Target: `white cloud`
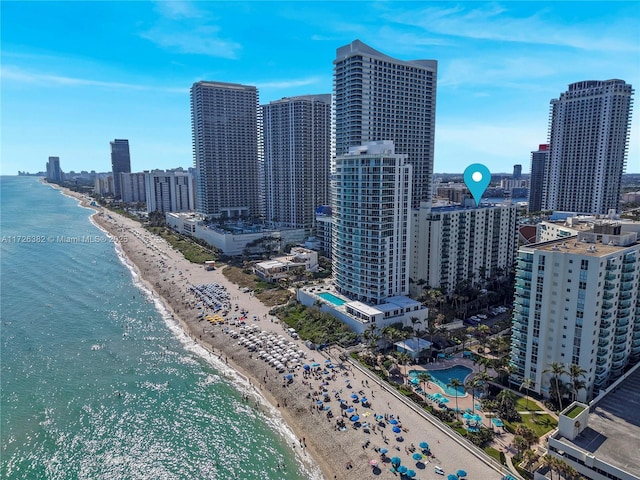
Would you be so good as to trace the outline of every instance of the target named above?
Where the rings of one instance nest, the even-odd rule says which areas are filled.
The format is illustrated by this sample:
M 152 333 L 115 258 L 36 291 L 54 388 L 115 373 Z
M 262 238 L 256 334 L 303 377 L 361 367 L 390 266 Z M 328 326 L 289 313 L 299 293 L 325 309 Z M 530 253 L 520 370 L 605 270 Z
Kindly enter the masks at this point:
M 233 59 L 237 58 L 238 53 L 241 49 L 241 44 L 220 38 L 219 34 L 220 28 L 216 26 L 200 26 L 183 30 L 179 30 L 162 27 L 155 27 L 145 32 L 141 32 L 140 36 L 151 41 L 161 47 L 169 49 L 174 49 L 180 53 L 204 55 L 223 58 Z
M 495 5 L 483 5 L 477 8 L 467 9 L 460 7 L 449 8 L 431 7 L 415 11 L 391 12 L 385 13 L 385 18 L 396 23 L 421 28 L 427 32 L 458 37 L 487 40 L 562 46 L 591 51 L 614 51 L 629 52 L 638 51 L 638 44 L 620 37 L 632 27 L 622 18 L 617 25 L 603 24 L 561 24 L 549 18 L 547 12 L 542 10 L 525 17 L 514 17 L 508 9 Z
M 24 84 L 32 84 L 40 86 L 59 87 L 95 87 L 111 89 L 142 91 L 155 90 L 171 93 L 188 93 L 188 89 L 184 88 L 162 87 L 158 87 L 147 85 L 108 81 L 66 76 L 49 73 L 27 71 L 11 65 L 4 65 L 0 72 L 0 77 L 4 81 L 12 81 Z
M 156 11 L 166 18 L 171 19 L 200 18 L 204 16 L 203 12 L 196 7 L 193 2 L 178 0 L 160 0 L 155 2 L 156 7 Z
M 299 87 L 316 84 L 324 80 L 318 77 L 309 77 L 309 78 L 285 80 L 275 80 L 263 82 L 257 82 L 257 87 L 260 88 L 283 89 Z

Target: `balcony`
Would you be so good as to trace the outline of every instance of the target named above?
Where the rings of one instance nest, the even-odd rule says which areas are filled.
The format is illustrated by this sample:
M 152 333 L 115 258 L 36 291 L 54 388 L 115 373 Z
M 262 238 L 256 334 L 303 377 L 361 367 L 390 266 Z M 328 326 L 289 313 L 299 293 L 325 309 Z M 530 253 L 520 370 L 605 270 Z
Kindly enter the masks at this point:
M 606 267 L 606 271 L 608 272 L 612 272 L 617 270 L 617 265 L 613 264 L 608 264 Z
M 595 384 L 598 385 L 603 385 L 608 379 L 608 373 L 606 370 L 599 373 L 596 372 L 595 379 Z
M 616 361 L 612 362 L 612 370 L 614 373 L 619 370 L 623 369 L 626 364 L 626 360 L 624 359 L 623 359 Z
M 613 308 L 614 306 L 613 302 L 603 301 L 602 308 L 604 310 L 609 310 Z
M 621 278 L 622 282 L 632 282 L 634 279 L 634 274 L 632 273 L 625 273 L 627 274 L 623 274 Z
M 628 313 L 626 316 L 621 316 L 619 310 L 618 315 L 618 320 L 616 326 L 618 328 L 627 328 L 629 325 Z
M 607 348 L 599 348 L 597 351 L 598 358 L 599 357 L 603 357 L 607 356 L 609 352 Z
M 603 295 L 603 299 L 606 300 L 610 300 L 614 298 L 614 295 L 610 293 L 606 293 Z
M 605 280 L 612 281 L 616 279 L 616 275 L 612 273 L 607 273 L 605 276 Z
M 626 299 L 622 300 L 621 298 L 618 303 L 619 308 L 630 308 L 631 306 L 631 301 L 630 299 Z
M 623 292 L 628 292 L 632 290 L 633 288 L 633 281 L 626 281 L 621 284 L 620 291 Z M 606 281 L 605 284 L 606 286 Z
M 604 287 L 605 291 L 611 290 L 615 290 L 615 284 L 611 282 L 605 281 Z

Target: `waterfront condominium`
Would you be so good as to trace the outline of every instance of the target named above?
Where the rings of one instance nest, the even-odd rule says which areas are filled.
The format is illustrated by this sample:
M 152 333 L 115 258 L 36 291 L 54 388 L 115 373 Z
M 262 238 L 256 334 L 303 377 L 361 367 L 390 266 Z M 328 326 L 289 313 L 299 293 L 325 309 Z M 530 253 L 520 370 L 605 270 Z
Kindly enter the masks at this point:
M 625 166 L 631 124 L 632 86 L 621 80 L 614 79 L 603 81 L 583 81 L 570 84 L 567 91 L 551 101 L 549 136 L 550 152 L 545 175 L 542 206 L 542 210 L 558 210 L 585 213 L 607 214 L 611 210 L 618 211 L 622 176 Z
M 258 93 L 256 87 L 230 83 L 207 81 L 201 81 L 193 84 L 191 91 L 192 135 L 197 180 L 196 195 L 196 211 L 207 218 L 250 218 L 260 215 L 258 120 Z
M 314 226 L 316 207 L 329 203 L 329 187 L 331 152 L 331 94 L 326 94 L 293 97 L 281 99 L 262 106 L 264 145 L 265 215 L 266 220 L 279 228 L 308 229 L 310 233 Z
M 150 172 L 145 172 L 144 177 L 146 196 L 147 212 L 159 211 L 160 212 L 188 212 L 194 210 L 194 203 L 193 180 L 191 174 L 185 171 L 166 171 L 157 170 Z
M 529 212 L 538 212 L 542 210 L 542 199 L 544 180 L 545 168 L 548 160 L 549 152 L 549 144 L 540 144 L 538 150 L 531 152 L 531 162 L 528 209 Z
M 411 240 L 411 278 L 416 279 L 411 284 L 411 295 L 419 298 L 425 288 L 438 288 L 449 296 L 457 286 L 466 281 L 473 285 L 485 288 L 489 278 L 502 278 L 511 272 L 517 253 L 517 213 L 518 209 L 516 203 L 502 205 L 482 205 L 477 207 L 450 206 L 414 209 L 412 213 L 414 217 Z
M 411 165 L 407 163 L 407 154 L 395 154 L 392 141 L 381 141 L 350 148 L 350 153 L 336 157 L 332 180 L 333 218 L 333 276 L 337 291 L 349 298 L 371 305 L 381 305 L 388 297 L 408 295 L 409 284 L 407 244 L 410 233 Z
M 127 139 L 116 139 L 110 142 L 112 171 L 114 182 L 114 194 L 115 198 L 121 198 L 122 193 L 121 188 L 121 180 L 120 173 L 130 173 L 131 169 L 129 143 Z
M 47 171 L 46 180 L 54 182 L 59 182 L 63 180 L 63 176 L 60 165 L 60 161 L 59 157 L 50 156 L 48 161 L 46 165 L 46 173 Z
M 640 271 L 640 243 L 637 232 L 621 233 L 619 224 L 601 224 L 588 231 L 582 231 L 576 236 L 521 247 L 518 252 L 511 346 L 511 363 L 515 370 L 510 380 L 518 388 L 527 377 L 534 385 L 529 389 L 549 398 L 556 388 L 550 370 L 553 363 L 561 364 L 564 370 L 569 370 L 569 365 L 578 365 L 585 373 L 577 379 L 585 383 L 573 389 L 571 384 L 580 385 L 567 373 L 560 375 L 561 382 L 567 386 L 566 397 L 571 398 L 575 395 L 579 401 L 588 401 L 618 378 L 631 366 L 640 360 L 640 314 L 639 293 Z
M 127 173 L 122 172 L 119 176 L 120 178 L 121 198 L 124 203 L 135 203 L 146 202 L 145 179 L 145 172 Z
M 403 61 L 384 55 L 356 39 L 351 43 L 339 48 L 334 63 L 335 143 L 337 156 L 347 154 L 351 146 L 357 146 L 371 141 L 390 140 L 394 142 L 396 154 L 407 154 L 408 163 L 413 166 L 412 196 L 411 207 L 418 207 L 423 202 L 431 203 L 434 149 L 437 61 L 433 60 L 419 60 Z

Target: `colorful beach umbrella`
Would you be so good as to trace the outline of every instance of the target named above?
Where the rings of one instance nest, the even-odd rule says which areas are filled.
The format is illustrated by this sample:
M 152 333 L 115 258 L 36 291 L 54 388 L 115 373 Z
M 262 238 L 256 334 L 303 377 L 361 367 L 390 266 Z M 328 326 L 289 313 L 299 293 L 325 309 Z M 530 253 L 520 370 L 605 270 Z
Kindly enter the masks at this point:
M 397 466 L 401 464 L 401 460 L 400 458 L 396 456 L 391 458 L 391 464 L 395 466 Z
M 372 466 L 376 466 L 378 463 L 378 461 L 374 459 L 371 459 L 369 462 L 370 465 Z
M 417 461 L 422 460 L 423 457 L 422 454 L 418 453 L 414 453 L 412 456 L 413 459 Z
M 353 422 L 357 422 L 358 421 L 360 417 L 358 415 L 354 415 L 349 419 Z
M 447 480 L 458 480 L 458 477 L 457 476 L 453 474 L 449 474 L 447 477 Z
M 395 418 L 393 419 L 392 419 L 388 422 L 392 425 L 397 425 L 398 423 L 398 422 Z
M 465 477 L 467 476 L 467 472 L 463 470 L 458 470 L 456 474 L 459 478 Z
M 401 465 L 396 468 L 396 469 L 399 473 L 403 474 L 407 472 L 408 468 L 406 466 L 402 465 Z
M 410 477 L 408 478 L 413 478 L 417 475 L 415 471 L 413 470 L 408 470 L 405 472 L 405 476 Z
M 349 409 L 348 407 L 346 411 L 347 413 L 351 413 L 355 412 L 355 409 L 353 407 L 349 407 Z
M 394 433 L 400 433 L 402 431 L 401 428 L 400 428 L 396 426 L 395 425 L 392 429 Z
M 388 449 L 384 448 L 381 448 L 380 451 L 380 453 L 384 455 L 384 454 L 388 453 Z
M 420 448 L 426 450 L 430 449 L 429 448 L 429 446 L 427 442 L 421 442 L 419 445 Z

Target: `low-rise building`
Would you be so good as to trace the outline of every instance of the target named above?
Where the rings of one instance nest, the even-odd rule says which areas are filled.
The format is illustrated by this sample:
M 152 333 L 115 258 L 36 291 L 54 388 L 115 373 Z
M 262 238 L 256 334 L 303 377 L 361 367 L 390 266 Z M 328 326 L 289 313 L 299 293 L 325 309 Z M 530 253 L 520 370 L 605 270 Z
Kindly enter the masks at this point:
M 292 271 L 299 270 L 313 272 L 317 272 L 319 267 L 318 260 L 318 252 L 300 247 L 293 247 L 289 255 L 272 259 L 267 261 L 257 263 L 254 267 L 254 273 L 259 277 L 269 282 L 275 282 L 283 278 L 287 278 Z

